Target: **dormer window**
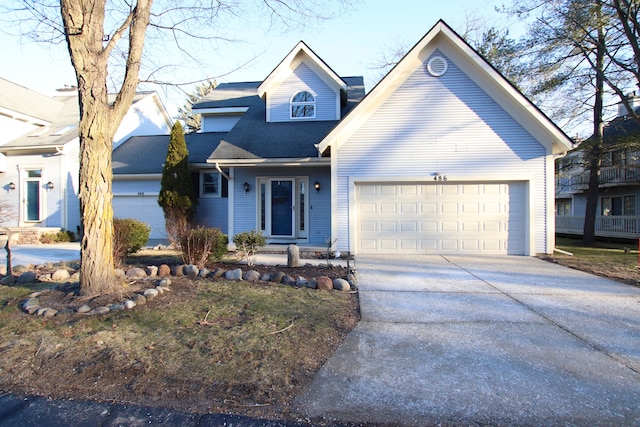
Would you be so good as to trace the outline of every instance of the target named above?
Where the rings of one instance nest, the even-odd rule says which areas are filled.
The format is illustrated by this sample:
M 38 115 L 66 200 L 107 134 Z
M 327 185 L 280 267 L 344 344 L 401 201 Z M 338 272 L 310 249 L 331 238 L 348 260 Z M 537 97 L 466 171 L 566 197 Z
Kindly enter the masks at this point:
M 315 97 L 311 92 L 307 91 L 300 91 L 293 95 L 290 102 L 291 109 L 290 110 L 292 119 L 303 118 L 315 118 L 316 115 L 315 110 L 316 101 Z

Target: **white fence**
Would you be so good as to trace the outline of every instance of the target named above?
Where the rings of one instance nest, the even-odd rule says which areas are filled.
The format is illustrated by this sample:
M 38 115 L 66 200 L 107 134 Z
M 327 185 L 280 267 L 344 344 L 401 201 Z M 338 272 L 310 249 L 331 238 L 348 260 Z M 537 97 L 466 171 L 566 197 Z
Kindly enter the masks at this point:
M 595 235 L 601 237 L 638 238 L 640 238 L 640 216 L 596 216 Z M 583 235 L 584 221 L 584 216 L 555 216 L 556 233 L 562 233 L 579 235 Z

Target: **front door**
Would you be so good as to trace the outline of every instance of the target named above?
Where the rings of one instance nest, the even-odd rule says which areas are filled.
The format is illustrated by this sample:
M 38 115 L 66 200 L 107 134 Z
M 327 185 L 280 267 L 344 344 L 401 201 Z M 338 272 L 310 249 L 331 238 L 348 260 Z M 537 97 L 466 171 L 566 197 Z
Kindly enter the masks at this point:
M 293 193 L 294 185 L 293 180 L 273 180 L 270 185 L 271 193 L 271 235 L 275 237 L 293 237 L 293 223 L 294 201 Z
M 22 220 L 27 223 L 41 222 L 41 184 L 42 170 L 26 170 L 26 176 L 23 183 L 23 203 Z
M 258 204 L 257 221 L 259 229 L 274 242 L 289 242 L 293 239 L 299 240 L 308 239 L 308 200 L 307 196 L 308 176 L 273 178 L 269 177 L 258 178 Z

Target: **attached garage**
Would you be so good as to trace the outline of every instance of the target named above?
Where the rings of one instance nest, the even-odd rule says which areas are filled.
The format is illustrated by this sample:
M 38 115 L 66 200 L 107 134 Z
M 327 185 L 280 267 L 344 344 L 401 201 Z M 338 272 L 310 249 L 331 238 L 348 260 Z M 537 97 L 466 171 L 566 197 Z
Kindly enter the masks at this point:
M 526 214 L 527 186 L 525 182 L 450 183 L 446 182 L 429 183 L 356 183 L 355 217 L 356 229 L 355 243 L 357 252 L 362 254 L 373 253 L 419 253 L 424 254 L 469 253 L 525 255 L 528 231 Z
M 158 195 L 114 195 L 113 201 L 114 217 L 119 218 L 131 218 L 139 220 L 148 224 L 151 228 L 150 239 L 159 240 L 166 240 L 167 236 L 165 228 L 164 214 L 157 202 Z

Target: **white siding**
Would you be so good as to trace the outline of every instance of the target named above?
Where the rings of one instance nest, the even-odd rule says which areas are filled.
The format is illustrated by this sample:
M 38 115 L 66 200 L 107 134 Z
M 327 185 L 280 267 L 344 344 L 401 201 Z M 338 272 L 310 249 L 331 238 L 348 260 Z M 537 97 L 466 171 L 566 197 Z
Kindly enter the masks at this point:
M 240 119 L 243 116 L 235 114 L 237 115 L 202 115 L 202 132 L 227 132 L 231 130 Z
M 334 92 L 325 82 L 306 65 L 302 63 L 296 69 L 287 80 L 272 93 L 269 95 L 270 121 L 275 122 L 290 121 L 290 100 L 291 96 L 300 91 L 309 91 L 316 95 L 316 116 L 314 120 L 336 120 L 337 114 L 336 109 L 338 93 Z
M 114 149 L 130 137 L 144 135 L 168 135 L 171 130 L 171 126 L 167 121 L 166 112 L 155 95 L 149 95 L 132 105 L 123 119 L 114 137 L 113 149 Z
M 450 181 L 532 180 L 536 185 L 532 188 L 535 211 L 533 224 L 545 224 L 546 210 L 545 195 L 546 167 L 545 149 L 508 114 L 454 64 L 450 60 L 447 73 L 438 78 L 430 75 L 422 65 L 363 124 L 339 149 L 337 155 L 337 210 L 339 250 L 349 250 L 350 181 L 357 181 L 359 177 L 387 177 L 395 179 L 403 176 L 433 181 L 433 174 L 438 172 Z M 537 227 L 535 234 L 535 251 L 545 253 L 546 233 L 545 227 Z

